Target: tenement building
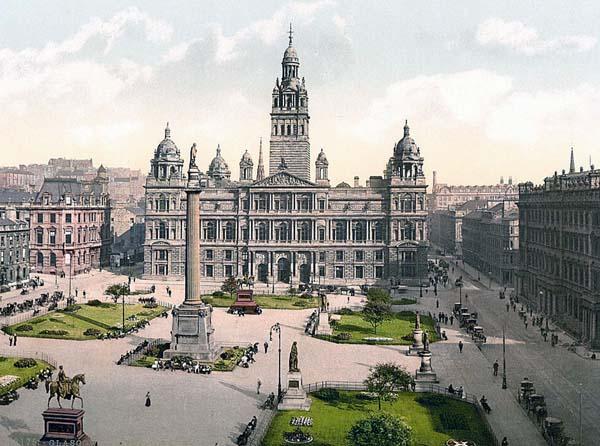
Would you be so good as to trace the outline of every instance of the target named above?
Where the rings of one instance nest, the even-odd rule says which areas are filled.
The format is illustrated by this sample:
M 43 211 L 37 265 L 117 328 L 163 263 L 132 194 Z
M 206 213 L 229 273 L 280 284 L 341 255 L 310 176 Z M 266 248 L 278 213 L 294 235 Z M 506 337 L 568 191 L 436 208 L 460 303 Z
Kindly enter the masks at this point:
M 30 262 L 32 271 L 53 274 L 77 274 L 108 264 L 111 240 L 110 221 L 110 203 L 108 191 L 108 180 L 105 167 L 100 166 L 96 178 L 90 181 L 84 181 L 71 178 L 46 178 L 30 209 Z
M 569 172 L 546 177 L 542 185 L 536 186 L 530 182 L 519 185 L 520 265 L 517 279 L 519 296 L 548 315 L 566 329 L 577 335 L 586 343 L 600 349 L 600 170 L 576 170 L 572 153 Z
M 464 262 L 470 265 L 487 276 L 491 276 L 496 282 L 506 287 L 514 287 L 515 270 L 518 264 L 519 229 L 518 210 L 515 202 L 511 201 L 497 204 L 489 209 L 476 210 L 467 214 L 462 220 L 462 250 Z
M 29 226 L 28 222 L 17 218 L 14 205 L 6 208 L 0 208 L 0 286 L 5 287 L 13 287 L 29 280 Z
M 379 282 L 392 283 L 415 283 L 427 275 L 427 214 L 425 202 L 426 183 L 420 149 L 412 138 L 407 124 L 387 163 L 384 176 L 372 176 L 362 186 L 356 176 L 352 187 L 344 182 L 332 187 L 329 178 L 330 162 L 321 148 L 314 163 L 314 181 L 310 177 L 310 158 L 308 96 L 305 80 L 299 74 L 299 58 L 290 38 L 282 63 L 282 78 L 276 80 L 272 95 L 269 173 L 266 177 L 261 143 L 257 166 L 248 150 L 241 155 L 239 179 L 234 180 L 220 146 L 202 179 L 203 189 L 201 196 L 201 272 L 204 282 L 220 283 L 228 276 L 253 275 L 257 282 L 265 284 L 286 283 L 358 284 Z M 186 181 L 182 169 L 183 161 L 167 127 L 164 139 L 155 150 L 146 184 L 146 196 L 144 273 L 146 277 L 170 279 L 184 277 L 186 204 L 184 189 Z

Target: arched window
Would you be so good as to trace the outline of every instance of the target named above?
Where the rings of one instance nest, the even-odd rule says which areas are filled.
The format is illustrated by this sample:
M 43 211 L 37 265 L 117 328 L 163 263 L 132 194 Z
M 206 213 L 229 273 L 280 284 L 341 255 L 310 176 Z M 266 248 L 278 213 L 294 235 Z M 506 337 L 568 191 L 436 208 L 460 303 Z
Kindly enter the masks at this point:
M 234 226 L 232 222 L 228 222 L 224 225 L 223 232 L 223 239 L 227 241 L 232 241 L 234 237 Z
M 50 255 L 50 266 L 55 267 L 56 267 L 57 260 L 56 255 L 54 252 L 51 252 Z
M 255 230 L 255 238 L 260 241 L 266 241 L 267 239 L 267 231 L 265 222 L 261 222 L 256 225 Z
M 382 241 L 383 239 L 383 227 L 382 223 L 378 221 L 373 224 L 372 229 L 372 239 L 376 241 Z
M 333 239 L 336 241 L 346 241 L 346 223 L 344 222 L 337 222 L 333 230 Z
M 44 260 L 44 256 L 42 252 L 38 252 L 36 262 L 39 267 L 43 266 Z
M 364 241 L 366 237 L 365 236 L 365 225 L 361 222 L 357 222 L 353 224 L 352 231 L 353 231 L 352 236 L 353 240 L 358 241 Z
M 298 239 L 301 241 L 309 241 L 310 239 L 310 227 L 308 222 L 304 222 L 300 224 L 298 228 Z
M 209 240 L 214 240 L 216 237 L 216 232 L 215 223 L 211 221 L 207 222 L 204 228 L 204 239 Z
M 280 223 L 275 229 L 275 240 L 278 241 L 288 241 L 289 239 L 289 226 L 288 224 L 284 222 L 285 223 Z

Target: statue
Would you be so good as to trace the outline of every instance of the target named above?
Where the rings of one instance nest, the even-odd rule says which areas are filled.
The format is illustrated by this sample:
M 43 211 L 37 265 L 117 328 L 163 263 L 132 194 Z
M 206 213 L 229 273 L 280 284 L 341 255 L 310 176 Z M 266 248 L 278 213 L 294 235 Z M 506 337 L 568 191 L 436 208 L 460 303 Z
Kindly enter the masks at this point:
M 194 167 L 198 167 L 196 165 L 196 158 L 197 152 L 196 143 L 193 143 L 190 150 L 190 161 L 189 166 L 190 168 Z
M 421 329 L 420 322 L 420 316 L 418 311 L 416 311 L 416 317 L 415 326 L 415 330 L 419 330 Z
M 84 374 L 75 375 L 72 379 L 67 377 L 62 365 L 60 365 L 57 380 L 55 381 L 46 380 L 45 384 L 46 392 L 50 394 L 48 401 L 48 408 L 52 398 L 56 397 L 59 407 L 63 408 L 60 402 L 60 398 L 68 400 L 72 400 L 71 408 L 73 408 L 75 399 L 79 399 L 83 408 L 83 400 L 79 393 L 79 384 L 86 384 Z
M 325 293 L 321 293 L 320 296 L 320 311 L 322 311 L 326 312 L 327 310 L 327 298 Z
M 423 332 L 422 338 L 423 340 L 423 350 L 425 351 L 429 351 L 429 340 L 427 332 Z
M 298 356 L 297 343 L 295 340 L 292 345 L 289 357 L 289 372 L 299 372 L 300 370 L 298 366 Z

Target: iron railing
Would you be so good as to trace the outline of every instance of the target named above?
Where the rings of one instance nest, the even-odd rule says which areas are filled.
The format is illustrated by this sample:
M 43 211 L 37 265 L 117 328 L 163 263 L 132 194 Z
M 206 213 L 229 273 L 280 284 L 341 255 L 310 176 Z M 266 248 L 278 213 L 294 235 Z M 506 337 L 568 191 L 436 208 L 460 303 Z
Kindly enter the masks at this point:
M 63 309 L 67 307 L 66 299 L 62 301 L 57 303 L 57 306 L 50 311 L 47 306 L 39 307 L 38 306 L 39 312 L 35 314 L 34 313 L 33 309 L 23 313 L 19 314 L 13 316 L 3 317 L 0 323 L 0 327 L 5 327 L 27 321 L 31 319 L 45 315 L 49 313 L 58 309 Z
M 24 350 L 12 348 L 7 349 L 5 348 L 0 348 L 0 356 L 5 357 L 30 358 L 38 359 L 43 361 L 55 368 L 57 367 L 57 361 L 50 356 L 44 352 Z

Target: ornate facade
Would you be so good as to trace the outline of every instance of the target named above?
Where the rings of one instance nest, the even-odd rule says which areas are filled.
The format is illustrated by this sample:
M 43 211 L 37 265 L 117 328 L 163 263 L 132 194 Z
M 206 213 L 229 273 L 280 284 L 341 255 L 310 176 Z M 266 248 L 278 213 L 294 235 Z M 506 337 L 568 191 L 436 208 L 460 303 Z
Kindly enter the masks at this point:
M 304 80 L 298 77 L 299 59 L 291 41 L 282 60 L 283 75 L 273 92 L 271 138 L 269 158 L 269 176 L 265 176 L 261 142 L 255 177 L 252 157 L 246 150 L 241 157 L 239 180 L 232 180 L 230 169 L 219 148 L 202 180 L 204 187 L 200 202 L 201 228 L 201 273 L 204 283 L 220 284 L 226 277 L 248 274 L 265 284 L 286 283 L 358 284 L 381 282 L 388 283 L 415 283 L 427 275 L 427 214 L 425 197 L 427 185 L 423 172 L 423 159 L 406 123 L 403 137 L 395 146 L 385 170 L 385 176 L 372 176 L 362 187 L 356 177 L 353 187 L 343 182 L 332 188 L 329 179 L 329 162 L 322 148 L 315 161 L 315 180 L 311 181 L 309 173 L 310 157 L 308 138 L 308 100 Z M 155 151 L 146 185 L 146 205 L 145 276 L 155 278 L 183 278 L 185 271 L 185 181 L 182 171 L 183 161 L 167 127 L 164 138 Z
M 572 156 L 569 173 L 555 174 L 545 179 L 543 185 L 535 186 L 530 182 L 519 185 L 520 264 L 517 279 L 517 291 L 523 299 L 595 348 L 600 348 L 600 170 L 576 171 Z

